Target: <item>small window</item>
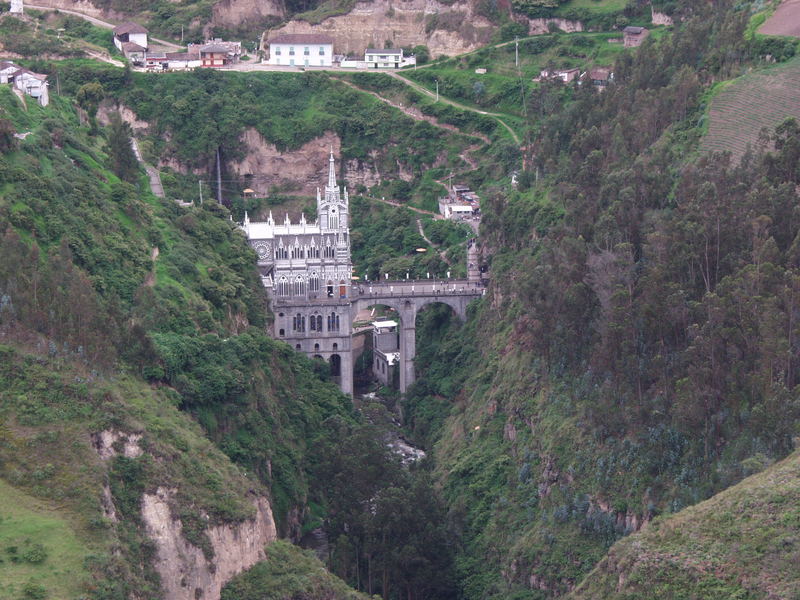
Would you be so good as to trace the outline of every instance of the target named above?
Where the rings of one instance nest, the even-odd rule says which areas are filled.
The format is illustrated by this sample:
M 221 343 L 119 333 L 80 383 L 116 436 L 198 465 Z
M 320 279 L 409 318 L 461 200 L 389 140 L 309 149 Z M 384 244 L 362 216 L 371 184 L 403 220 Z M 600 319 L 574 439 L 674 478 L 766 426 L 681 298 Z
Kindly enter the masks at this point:
M 319 54 L 320 56 L 324 56 L 325 54 L 325 48 L 322 46 L 320 46 L 319 49 Z
M 294 49 L 294 47 L 290 47 L 289 50 L 289 54 L 290 56 L 294 56 L 295 52 Z
M 280 47 L 277 47 L 274 52 L 276 56 L 280 56 L 282 52 Z
M 301 346 L 302 345 L 298 344 L 295 346 L 296 350 L 301 350 Z
M 308 56 L 310 53 L 310 49 L 309 47 L 305 47 L 304 50 L 304 55 Z
M 280 329 L 279 332 L 279 336 L 285 336 L 285 331 L 284 329 Z

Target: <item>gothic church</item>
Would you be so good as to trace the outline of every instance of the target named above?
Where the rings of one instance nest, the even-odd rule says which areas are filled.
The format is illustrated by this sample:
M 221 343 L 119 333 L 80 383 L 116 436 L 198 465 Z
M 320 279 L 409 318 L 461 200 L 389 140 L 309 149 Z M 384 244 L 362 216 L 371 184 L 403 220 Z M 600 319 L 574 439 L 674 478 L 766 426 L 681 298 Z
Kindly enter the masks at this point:
M 350 253 L 349 219 L 349 202 L 347 190 L 341 191 L 336 182 L 334 158 L 331 150 L 329 162 L 328 181 L 323 194 L 317 189 L 317 223 L 310 224 L 303 214 L 298 223 L 292 223 L 287 214 L 283 224 L 276 224 L 271 213 L 266 223 L 250 221 L 246 213 L 242 227 L 258 257 L 258 266 L 275 314 L 273 337 L 284 340 L 310 357 L 321 358 L 329 362 L 332 374 L 345 393 L 352 393 L 351 312 L 351 287 L 352 265 Z

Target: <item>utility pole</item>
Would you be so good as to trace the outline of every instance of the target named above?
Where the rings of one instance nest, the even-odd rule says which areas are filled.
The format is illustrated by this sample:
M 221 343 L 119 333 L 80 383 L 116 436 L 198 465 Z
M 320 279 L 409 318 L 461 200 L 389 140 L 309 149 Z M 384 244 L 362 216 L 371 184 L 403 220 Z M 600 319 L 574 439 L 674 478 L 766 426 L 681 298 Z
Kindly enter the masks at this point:
M 438 102 L 439 98 L 439 85 L 438 80 L 439 79 L 435 80 L 436 84 L 436 102 Z
M 199 190 L 200 205 L 202 205 L 203 201 L 202 192 L 202 180 L 198 180 Z
M 515 65 L 518 69 L 519 67 L 519 61 L 518 42 L 518 37 L 515 37 Z
M 184 26 L 182 23 L 181 28 L 181 44 L 183 43 L 184 37 Z

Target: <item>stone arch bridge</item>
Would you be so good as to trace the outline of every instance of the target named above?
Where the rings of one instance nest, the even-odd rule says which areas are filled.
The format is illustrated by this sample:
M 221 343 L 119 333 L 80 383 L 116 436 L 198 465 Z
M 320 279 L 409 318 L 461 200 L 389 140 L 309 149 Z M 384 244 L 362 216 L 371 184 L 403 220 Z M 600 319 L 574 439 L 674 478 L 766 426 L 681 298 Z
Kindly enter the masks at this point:
M 414 360 L 416 353 L 416 316 L 428 304 L 439 303 L 448 305 L 462 321 L 466 318 L 467 305 L 474 299 L 481 297 L 485 291 L 485 285 L 478 279 L 451 280 L 391 281 L 355 284 L 350 287 L 350 298 L 309 298 L 307 302 L 273 300 L 273 309 L 276 315 L 275 331 L 277 337 L 294 345 L 295 349 L 311 357 L 325 360 L 329 362 L 343 392 L 353 394 L 353 371 L 352 324 L 359 311 L 378 305 L 385 305 L 395 310 L 399 318 L 400 390 L 404 394 L 415 379 Z M 312 318 L 325 321 L 328 327 L 311 327 Z M 302 319 L 304 325 L 300 333 L 296 332 L 296 323 Z M 335 324 L 331 333 L 329 316 Z

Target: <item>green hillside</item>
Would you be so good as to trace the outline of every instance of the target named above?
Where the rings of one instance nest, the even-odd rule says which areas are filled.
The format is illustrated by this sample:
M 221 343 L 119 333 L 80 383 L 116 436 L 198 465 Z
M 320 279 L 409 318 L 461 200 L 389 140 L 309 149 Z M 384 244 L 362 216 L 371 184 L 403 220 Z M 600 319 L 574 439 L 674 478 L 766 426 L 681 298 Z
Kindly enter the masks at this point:
M 800 509 L 796 501 L 800 493 L 800 454 L 795 454 L 707 500 L 669 517 L 656 519 L 641 531 L 615 544 L 597 567 L 569 597 L 574 599 L 613 598 L 649 599 L 664 598 L 794 598 L 800 594 L 800 583 L 797 578 L 797 565 L 800 560 Z

